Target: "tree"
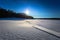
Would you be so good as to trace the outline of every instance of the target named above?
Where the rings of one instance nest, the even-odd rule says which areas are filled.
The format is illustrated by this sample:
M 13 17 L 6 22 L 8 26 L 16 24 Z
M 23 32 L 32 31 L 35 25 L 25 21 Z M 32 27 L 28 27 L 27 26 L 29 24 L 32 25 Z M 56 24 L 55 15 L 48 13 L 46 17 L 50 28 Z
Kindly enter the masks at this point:
M 24 13 L 17 13 L 11 10 L 7 10 L 2 8 L 0 8 L 0 18 L 10 18 L 14 17 L 19 18 L 29 18 L 30 19 L 34 17 L 30 16 L 29 16 Z

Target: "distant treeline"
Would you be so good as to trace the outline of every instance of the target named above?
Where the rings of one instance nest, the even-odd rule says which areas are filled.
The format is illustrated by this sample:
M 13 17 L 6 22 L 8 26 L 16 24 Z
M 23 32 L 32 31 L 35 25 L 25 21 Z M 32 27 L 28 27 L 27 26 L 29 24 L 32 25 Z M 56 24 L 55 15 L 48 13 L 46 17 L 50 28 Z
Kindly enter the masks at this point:
M 33 19 L 33 17 L 31 16 L 29 16 L 24 13 L 17 13 L 11 10 L 7 10 L 7 9 L 0 8 L 0 18 L 24 18 L 29 19 Z
M 47 20 L 60 20 L 60 18 L 33 18 L 36 19 Z

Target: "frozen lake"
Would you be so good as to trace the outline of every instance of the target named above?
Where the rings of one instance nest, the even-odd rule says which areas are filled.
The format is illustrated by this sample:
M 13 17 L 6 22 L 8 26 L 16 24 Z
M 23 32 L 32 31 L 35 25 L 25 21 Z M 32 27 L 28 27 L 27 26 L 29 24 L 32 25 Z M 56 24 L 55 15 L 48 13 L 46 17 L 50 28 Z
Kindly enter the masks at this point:
M 54 36 L 40 30 L 38 30 L 32 27 L 33 26 L 25 21 L 27 21 L 31 22 L 31 23 L 39 25 L 43 27 L 45 27 L 49 29 L 51 29 L 58 32 L 60 32 L 60 30 L 59 27 L 60 29 L 59 23 L 60 25 L 60 20 L 56 21 L 58 20 L 0 20 L 0 40 L 60 40 L 60 39 Z M 58 31 L 58 30 L 59 30 L 59 31 Z
M 47 28 L 51 30 L 53 30 L 57 32 L 60 32 L 60 20 L 30 20 L 31 23 L 41 26 Z

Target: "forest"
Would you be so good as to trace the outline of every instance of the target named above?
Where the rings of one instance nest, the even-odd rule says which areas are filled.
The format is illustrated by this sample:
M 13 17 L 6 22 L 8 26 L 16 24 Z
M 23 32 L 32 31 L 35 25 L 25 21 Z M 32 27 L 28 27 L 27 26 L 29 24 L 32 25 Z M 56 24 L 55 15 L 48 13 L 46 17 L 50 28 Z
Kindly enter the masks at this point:
M 26 13 L 17 13 L 13 11 L 8 9 L 9 10 L 2 8 L 0 8 L 0 18 L 24 18 L 29 19 L 33 19 L 33 17 L 25 14 Z

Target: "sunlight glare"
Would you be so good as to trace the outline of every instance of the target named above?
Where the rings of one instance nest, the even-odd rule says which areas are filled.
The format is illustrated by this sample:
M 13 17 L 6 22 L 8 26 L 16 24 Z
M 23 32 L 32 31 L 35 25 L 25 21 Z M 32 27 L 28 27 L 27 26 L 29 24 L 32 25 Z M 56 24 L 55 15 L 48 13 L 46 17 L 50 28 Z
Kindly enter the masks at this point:
M 27 15 L 29 14 L 29 10 L 27 8 L 25 12 Z

